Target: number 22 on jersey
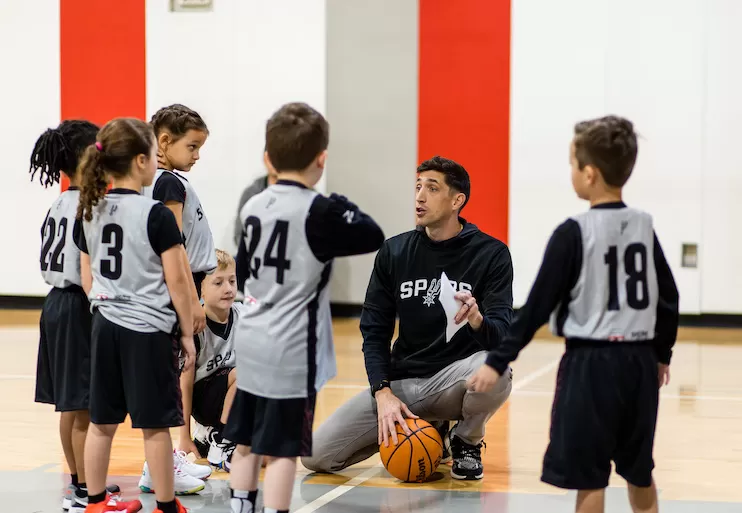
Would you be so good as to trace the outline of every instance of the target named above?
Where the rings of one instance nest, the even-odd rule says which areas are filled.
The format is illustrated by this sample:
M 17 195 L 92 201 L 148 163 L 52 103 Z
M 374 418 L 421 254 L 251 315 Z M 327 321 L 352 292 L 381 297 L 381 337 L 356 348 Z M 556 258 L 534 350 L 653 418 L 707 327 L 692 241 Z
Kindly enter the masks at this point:
M 263 256 L 255 256 L 261 239 L 262 228 L 260 219 L 255 216 L 249 216 L 245 221 L 243 234 L 246 240 L 246 244 L 249 277 L 258 279 L 262 266 L 276 268 L 276 281 L 279 285 L 284 283 L 286 271 L 291 269 L 291 261 L 286 258 L 289 221 L 277 220 L 266 246 Z
M 65 246 L 68 220 L 65 216 L 57 222 L 53 217 L 49 216 L 44 227 L 44 235 L 46 238 L 43 244 L 40 258 L 41 268 L 45 272 L 51 267 L 51 271 L 60 272 L 64 272 L 64 257 L 63 250 Z M 54 244 L 55 238 L 58 239 L 50 258 L 49 253 Z

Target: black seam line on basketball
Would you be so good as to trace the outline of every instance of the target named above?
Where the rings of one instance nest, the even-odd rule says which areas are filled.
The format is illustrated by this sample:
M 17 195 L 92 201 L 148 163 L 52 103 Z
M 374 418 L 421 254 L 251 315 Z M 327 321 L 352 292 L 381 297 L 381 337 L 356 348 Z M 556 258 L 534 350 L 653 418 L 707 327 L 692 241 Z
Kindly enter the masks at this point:
M 442 449 L 444 448 L 442 443 L 438 442 L 439 441 L 426 433 L 425 432 L 425 428 L 424 428 L 419 431 L 424 435 L 432 440 L 438 444 L 441 448 Z M 436 429 L 434 428 L 430 427 L 433 429 Z
M 420 444 L 425 451 L 428 457 L 430 465 L 430 469 L 431 469 L 430 473 L 432 476 L 433 468 L 433 464 L 432 459 L 425 445 L 418 435 L 417 436 L 417 432 L 414 433 L 414 436 L 419 440 Z
M 410 457 L 409 461 L 408 468 L 407 482 L 410 482 L 411 478 L 412 467 L 414 448 L 410 439 L 412 437 L 408 437 L 405 441 L 409 442 L 411 447 L 410 448 Z
M 389 457 L 387 460 L 387 464 L 391 460 L 393 456 L 396 452 L 402 445 L 404 442 L 409 440 L 407 437 L 406 439 L 396 445 L 395 448 L 389 456 Z M 390 442 L 391 440 L 391 436 L 389 440 Z

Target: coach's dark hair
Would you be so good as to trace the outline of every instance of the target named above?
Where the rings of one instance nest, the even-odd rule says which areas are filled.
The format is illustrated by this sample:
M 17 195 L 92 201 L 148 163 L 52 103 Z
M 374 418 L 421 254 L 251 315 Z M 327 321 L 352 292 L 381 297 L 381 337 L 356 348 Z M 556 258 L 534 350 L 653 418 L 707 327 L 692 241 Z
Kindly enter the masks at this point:
M 80 200 L 78 207 L 77 217 L 90 221 L 93 215 L 93 208 L 106 193 L 109 178 L 113 177 L 120 178 L 128 175 L 134 158 L 141 154 L 149 157 L 152 147 L 155 143 L 154 136 L 151 126 L 144 121 L 134 118 L 116 118 L 108 123 L 99 131 L 96 142 L 87 147 L 80 163 L 80 170 L 82 177 Z
M 466 198 L 459 211 L 463 209 L 470 199 L 470 192 L 471 188 L 469 174 L 462 165 L 452 160 L 440 156 L 436 156 L 421 163 L 417 169 L 417 173 L 425 171 L 437 171 L 443 173 L 445 182 L 450 188 L 459 193 L 463 193 Z
M 587 165 L 593 166 L 599 170 L 607 184 L 614 187 L 621 187 L 627 182 L 633 170 L 638 153 L 637 137 L 634 131 L 633 125 L 629 120 L 616 116 L 608 116 L 577 123 L 574 128 L 574 135 L 575 156 L 580 170 Z
M 283 106 L 271 116 L 266 125 L 266 142 L 265 147 L 272 165 L 277 171 L 300 171 L 306 169 L 319 154 L 328 148 L 329 142 L 329 125 L 325 118 L 317 111 L 305 103 L 290 103 Z
M 208 135 L 209 133 L 206 123 L 197 112 L 181 104 L 175 104 L 159 109 L 153 116 L 150 122 L 156 136 L 159 136 L 164 129 L 171 133 L 176 141 L 183 137 L 190 129 L 201 131 Z
M 65 173 L 70 179 L 75 175 L 81 155 L 87 146 L 95 142 L 98 127 L 92 123 L 84 120 L 65 120 L 58 127 L 48 129 L 37 139 L 30 158 L 30 172 L 32 182 L 37 171 L 39 175 L 39 181 L 45 188 L 60 182 L 60 171 Z

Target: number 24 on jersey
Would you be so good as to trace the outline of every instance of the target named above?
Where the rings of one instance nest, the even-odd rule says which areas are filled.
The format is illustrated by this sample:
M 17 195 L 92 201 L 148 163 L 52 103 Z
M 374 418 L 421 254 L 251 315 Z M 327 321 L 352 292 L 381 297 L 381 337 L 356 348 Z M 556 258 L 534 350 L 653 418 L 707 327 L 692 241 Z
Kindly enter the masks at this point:
M 262 225 L 259 218 L 251 216 L 245 220 L 244 233 L 246 244 L 249 276 L 258 280 L 261 266 L 274 267 L 276 271 L 276 280 L 277 284 L 283 284 L 286 271 L 291 269 L 291 261 L 286 258 L 287 244 L 289 229 L 288 221 L 280 220 L 276 221 L 262 257 L 255 255 L 261 240 Z

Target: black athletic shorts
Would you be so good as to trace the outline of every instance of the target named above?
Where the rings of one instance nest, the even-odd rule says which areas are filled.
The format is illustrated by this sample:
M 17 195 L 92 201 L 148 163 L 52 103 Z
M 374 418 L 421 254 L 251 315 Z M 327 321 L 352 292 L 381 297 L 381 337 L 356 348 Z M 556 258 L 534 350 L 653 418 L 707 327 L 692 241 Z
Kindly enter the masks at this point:
M 196 421 L 205 426 L 215 426 L 220 423 L 221 416 L 228 387 L 228 378 L 229 372 L 234 368 L 221 368 L 213 374 L 194 383 L 193 390 L 192 411 L 192 415 Z
M 311 456 L 312 448 L 312 431 L 316 395 L 307 398 L 285 399 L 273 399 L 260 397 L 238 389 L 232 405 L 223 437 L 242 445 L 249 446 L 254 454 L 277 457 L 298 457 Z
M 35 401 L 55 405 L 55 411 L 66 411 L 87 410 L 89 403 L 90 379 L 90 358 L 91 316 L 89 302 L 82 288 L 77 286 L 71 286 L 66 288 L 53 288 L 46 297 L 42 309 L 40 321 L 40 337 L 38 350 Z
M 615 462 L 616 472 L 634 486 L 645 487 L 652 485 L 653 449 L 659 399 L 657 359 L 650 343 L 607 343 L 601 346 L 593 345 L 568 346 L 559 368 L 551 419 L 550 441 L 544 457 L 542 481 L 565 489 L 602 489 L 608 485 L 611 468 L 611 461 Z
M 133 427 L 157 429 L 184 425 L 178 363 L 179 341 L 171 335 L 163 332 L 144 333 L 131 330 L 109 321 L 97 310 L 93 315 L 92 332 L 90 418 L 94 424 L 121 424 L 129 413 Z

